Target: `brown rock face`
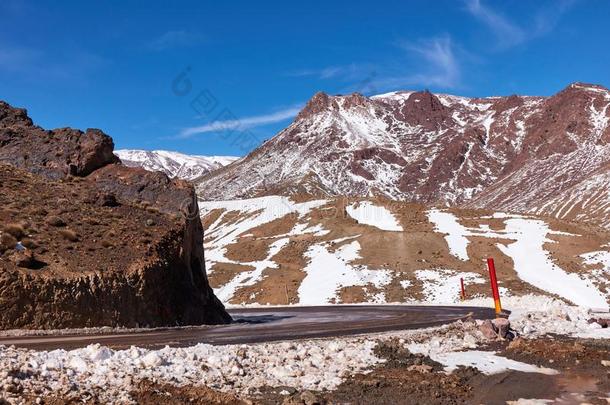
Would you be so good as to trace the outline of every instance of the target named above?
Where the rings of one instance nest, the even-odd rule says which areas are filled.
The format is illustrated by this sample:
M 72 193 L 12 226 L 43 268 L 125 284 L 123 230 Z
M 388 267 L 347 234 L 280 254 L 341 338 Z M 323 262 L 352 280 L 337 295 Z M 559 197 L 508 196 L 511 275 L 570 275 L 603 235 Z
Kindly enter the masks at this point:
M 70 129 L 47 131 L 33 125 L 25 112 L 0 103 L 0 237 L 3 242 L 0 246 L 0 328 L 49 328 L 111 326 L 162 326 L 230 322 L 230 317 L 209 286 L 204 266 L 203 231 L 194 190 L 187 182 L 170 180 L 165 174 L 124 167 L 114 155 L 112 139 L 98 130 L 79 131 Z
M 14 109 L 7 104 L 2 102 L 0 106 L 0 160 L 14 166 L 24 168 L 33 173 L 41 175 L 51 179 L 59 179 L 67 175 L 80 176 L 86 176 L 95 170 L 108 164 L 116 163 L 120 160 L 113 153 L 114 145 L 111 138 L 98 129 L 89 129 L 85 132 L 68 128 L 64 128 L 48 131 L 34 125 L 24 109 Z

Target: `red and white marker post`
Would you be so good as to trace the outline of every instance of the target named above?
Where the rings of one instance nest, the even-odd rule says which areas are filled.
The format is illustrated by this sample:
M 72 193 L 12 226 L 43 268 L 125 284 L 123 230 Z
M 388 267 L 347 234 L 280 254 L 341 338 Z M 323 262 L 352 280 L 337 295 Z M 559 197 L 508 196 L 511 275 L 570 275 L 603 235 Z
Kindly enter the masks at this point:
M 496 271 L 494 262 L 493 258 L 488 258 L 487 261 L 489 272 L 492 291 L 495 307 L 495 311 L 498 316 L 502 312 L 502 308 L 500 298 L 497 279 Z

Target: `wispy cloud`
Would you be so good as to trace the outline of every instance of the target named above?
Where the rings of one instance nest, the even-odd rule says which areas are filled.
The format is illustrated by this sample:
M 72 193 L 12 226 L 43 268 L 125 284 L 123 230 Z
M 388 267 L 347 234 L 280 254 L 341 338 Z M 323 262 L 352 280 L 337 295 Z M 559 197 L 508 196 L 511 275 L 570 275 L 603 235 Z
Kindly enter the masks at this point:
M 147 48 L 154 51 L 161 51 L 169 49 L 193 46 L 201 43 L 205 41 L 205 37 L 199 33 L 182 30 L 170 30 L 155 38 L 147 43 Z
M 296 116 L 303 106 L 295 106 L 290 108 L 267 114 L 246 117 L 239 119 L 219 120 L 200 126 L 186 128 L 181 131 L 177 138 L 183 139 L 192 137 L 196 135 L 214 132 L 220 132 L 232 130 L 243 130 L 266 125 L 285 121 Z
M 495 35 L 500 47 L 509 47 L 523 42 L 526 38 L 525 32 L 518 26 L 514 24 L 508 19 L 492 9 L 482 4 L 480 0 L 466 0 L 466 7 L 469 13 L 486 25 Z
M 577 0 L 557 0 L 549 7 L 541 9 L 536 16 L 535 21 L 535 31 L 536 36 L 544 35 L 553 31 L 558 24 L 562 16 L 574 6 L 577 2 Z
M 330 66 L 314 69 L 304 69 L 288 73 L 287 76 L 294 77 L 315 77 L 322 80 L 329 79 L 340 78 L 344 80 L 351 80 L 361 76 L 371 68 L 361 64 L 351 63 L 353 64 L 345 65 Z
M 489 28 L 496 38 L 498 48 L 503 49 L 512 47 L 546 34 L 550 33 L 557 25 L 562 15 L 572 7 L 576 0 L 560 0 L 551 2 L 541 7 L 535 14 L 533 22 L 527 29 L 487 5 L 483 4 L 482 0 L 465 0 L 466 10 L 474 17 Z
M 456 88 L 461 86 L 461 64 L 457 57 L 451 37 L 447 36 L 421 40 L 417 42 L 404 42 L 399 45 L 409 54 L 412 61 L 412 73 L 405 74 L 383 75 L 372 82 L 372 86 L 381 90 L 392 89 L 390 90 L 403 89 L 414 86 L 419 86 L 443 88 Z

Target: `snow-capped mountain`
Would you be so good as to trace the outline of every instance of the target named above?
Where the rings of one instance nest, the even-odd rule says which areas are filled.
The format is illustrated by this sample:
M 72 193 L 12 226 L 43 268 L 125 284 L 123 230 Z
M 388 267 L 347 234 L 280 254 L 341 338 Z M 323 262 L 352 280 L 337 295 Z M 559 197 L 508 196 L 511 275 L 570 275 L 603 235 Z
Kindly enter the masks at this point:
M 239 162 L 224 170 L 205 176 L 198 185 L 199 196 L 208 200 L 221 200 L 275 194 L 289 195 L 293 194 L 366 196 L 377 195 L 394 199 L 432 204 L 455 205 L 528 212 L 565 218 L 589 220 L 610 226 L 610 187 L 608 181 L 610 166 L 610 92 L 602 86 L 575 83 L 552 97 L 521 96 L 470 98 L 424 92 L 394 92 L 368 98 L 359 94 L 335 97 L 319 92 L 307 104 L 292 124 Z
M 154 151 L 138 150 L 118 150 L 114 152 L 126 166 L 135 167 L 141 167 L 150 171 L 159 171 L 163 172 L 173 179 L 175 177 L 187 180 L 194 180 L 202 176 L 234 162 L 239 159 L 238 157 L 224 156 L 208 156 L 188 155 L 176 152 L 159 150 Z

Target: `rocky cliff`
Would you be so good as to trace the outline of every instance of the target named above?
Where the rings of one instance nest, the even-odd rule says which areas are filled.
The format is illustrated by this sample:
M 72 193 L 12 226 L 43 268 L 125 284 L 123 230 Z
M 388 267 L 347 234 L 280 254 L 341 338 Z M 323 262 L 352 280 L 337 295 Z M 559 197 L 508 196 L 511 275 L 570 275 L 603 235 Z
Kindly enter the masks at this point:
M 84 132 L 72 129 L 45 130 L 34 125 L 25 110 L 13 108 L 5 103 L 0 103 L 0 312 L 0 328 L 53 328 L 107 326 L 162 326 L 229 322 L 230 318 L 208 284 L 204 265 L 203 232 L 194 190 L 187 182 L 169 179 L 165 174 L 124 167 L 113 153 L 113 140 L 99 130 L 91 129 Z

